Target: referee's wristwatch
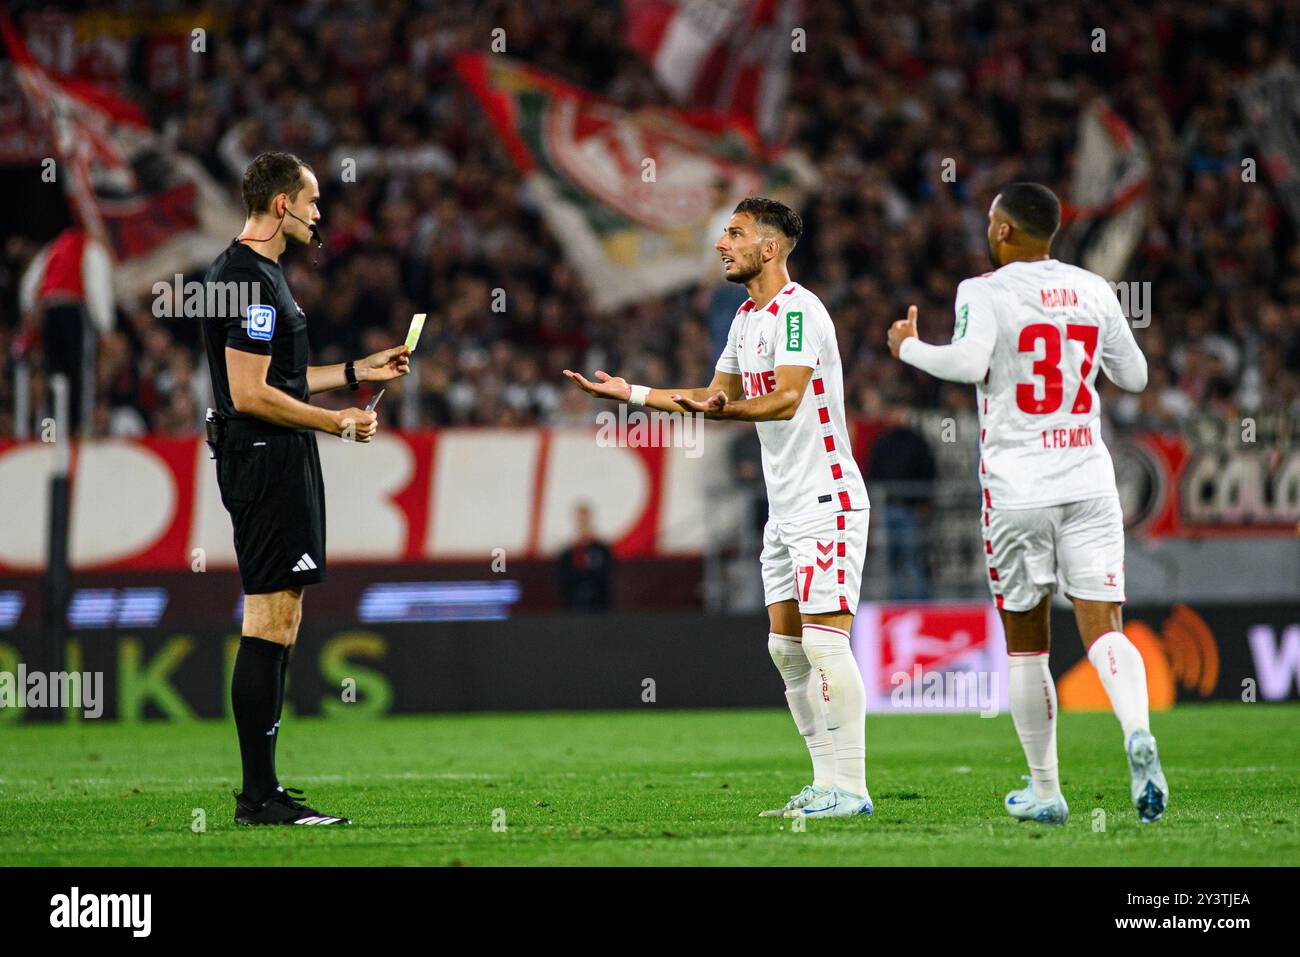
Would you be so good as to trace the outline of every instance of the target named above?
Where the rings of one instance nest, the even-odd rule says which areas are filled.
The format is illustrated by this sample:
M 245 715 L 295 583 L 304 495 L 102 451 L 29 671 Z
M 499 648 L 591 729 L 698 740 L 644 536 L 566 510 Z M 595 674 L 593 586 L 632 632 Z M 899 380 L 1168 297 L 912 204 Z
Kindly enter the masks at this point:
M 345 364 L 345 376 L 349 389 L 356 392 L 359 388 L 359 385 L 354 366 L 355 360 Z

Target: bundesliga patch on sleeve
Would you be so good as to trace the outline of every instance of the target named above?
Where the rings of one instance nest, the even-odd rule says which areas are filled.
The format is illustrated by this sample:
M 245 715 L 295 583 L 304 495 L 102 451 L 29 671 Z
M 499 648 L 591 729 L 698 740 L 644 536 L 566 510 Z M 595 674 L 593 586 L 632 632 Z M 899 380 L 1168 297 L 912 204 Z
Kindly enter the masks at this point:
M 957 341 L 964 337 L 967 328 L 969 309 L 969 304 L 963 304 L 958 311 L 956 324 L 954 329 L 953 342 Z
M 260 304 L 247 306 L 247 319 L 244 324 L 249 338 L 257 340 L 268 341 L 272 340 L 276 319 L 276 311 L 273 306 Z
M 798 311 L 792 311 L 787 314 L 787 351 L 802 351 L 802 329 L 803 313 Z

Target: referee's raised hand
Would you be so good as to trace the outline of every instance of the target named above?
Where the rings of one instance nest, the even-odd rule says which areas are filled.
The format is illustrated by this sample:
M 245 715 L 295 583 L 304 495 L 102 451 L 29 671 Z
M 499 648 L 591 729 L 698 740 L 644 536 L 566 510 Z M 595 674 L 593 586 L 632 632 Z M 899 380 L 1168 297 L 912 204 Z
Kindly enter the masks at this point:
M 399 346 L 374 353 L 355 364 L 360 374 L 359 379 L 372 382 L 385 382 L 408 374 L 410 370 L 410 351 L 404 344 Z

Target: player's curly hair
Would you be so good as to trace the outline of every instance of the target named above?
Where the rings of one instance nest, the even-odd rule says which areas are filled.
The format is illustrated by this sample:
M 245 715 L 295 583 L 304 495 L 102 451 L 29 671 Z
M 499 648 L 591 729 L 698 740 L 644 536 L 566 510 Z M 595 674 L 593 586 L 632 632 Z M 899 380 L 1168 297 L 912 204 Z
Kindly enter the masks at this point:
M 312 170 L 310 166 L 294 155 L 286 152 L 267 151 L 260 154 L 249 164 L 242 181 L 242 198 L 248 215 L 266 212 L 273 198 L 281 193 L 287 194 L 292 200 L 303 187 L 302 169 Z
M 745 213 L 751 215 L 760 226 L 774 229 L 780 232 L 789 239 L 789 250 L 793 250 L 803 232 L 803 222 L 798 213 L 780 201 L 764 197 L 751 196 L 744 198 L 732 212 L 736 214 Z

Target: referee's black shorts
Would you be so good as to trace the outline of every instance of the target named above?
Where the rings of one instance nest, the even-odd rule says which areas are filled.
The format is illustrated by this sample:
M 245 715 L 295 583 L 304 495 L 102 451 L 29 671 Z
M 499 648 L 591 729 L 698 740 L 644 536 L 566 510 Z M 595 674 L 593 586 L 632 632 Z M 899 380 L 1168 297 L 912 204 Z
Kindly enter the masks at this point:
M 268 593 L 323 581 L 326 577 L 325 506 L 323 480 L 315 436 L 311 431 L 281 430 L 256 420 L 230 419 L 217 463 L 218 482 L 223 504 L 232 517 L 235 551 L 245 594 Z

